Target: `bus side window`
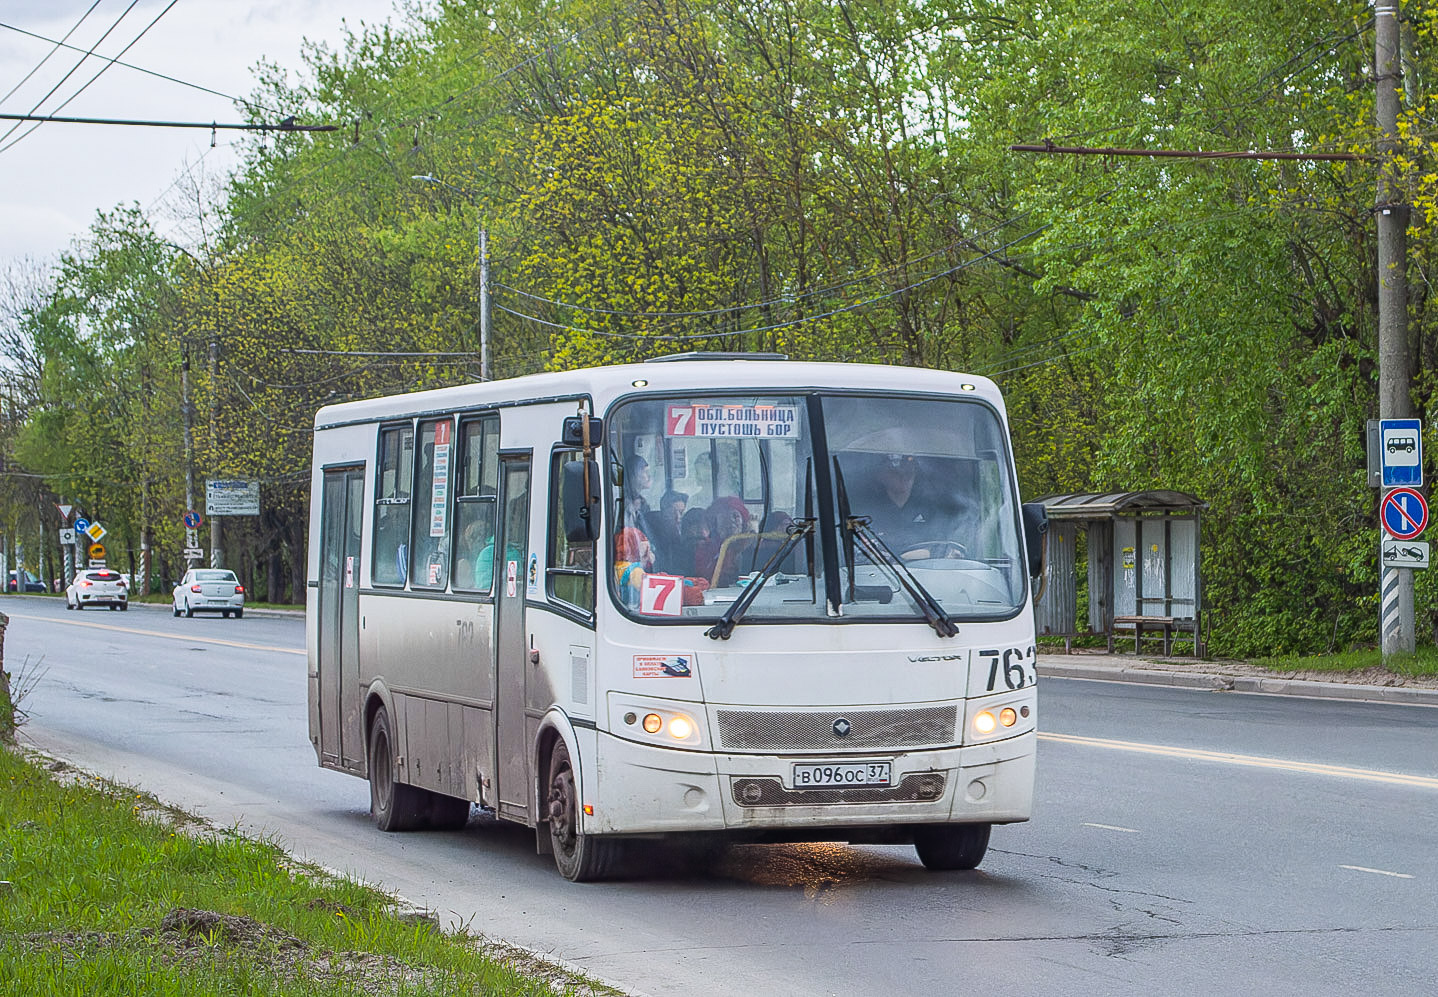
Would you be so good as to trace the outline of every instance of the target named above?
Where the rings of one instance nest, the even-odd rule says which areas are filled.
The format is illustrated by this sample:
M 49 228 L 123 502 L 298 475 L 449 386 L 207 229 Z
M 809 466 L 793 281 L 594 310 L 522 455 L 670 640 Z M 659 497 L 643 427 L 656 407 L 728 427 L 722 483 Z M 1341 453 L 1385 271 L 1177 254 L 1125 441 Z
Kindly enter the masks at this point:
M 454 568 L 451 585 L 455 591 L 489 592 L 492 588 L 495 561 L 494 542 L 496 527 L 496 490 L 498 470 L 498 443 L 499 421 L 495 416 L 462 422 L 459 434 L 460 449 L 456 484 Z
M 408 546 L 410 531 L 410 488 L 413 470 L 414 433 L 411 425 L 383 428 L 379 435 L 375 519 L 371 559 L 373 584 L 379 585 L 404 586 L 408 573 Z
M 412 530 L 410 548 L 410 588 L 445 589 L 449 580 L 450 496 L 452 485 L 452 423 L 448 418 L 421 422 L 418 435 L 418 451 L 414 491 L 416 501 L 412 502 Z
M 548 593 L 551 599 L 568 604 L 588 613 L 593 612 L 594 600 L 595 540 L 572 540 L 566 527 L 566 504 L 577 506 L 583 504 L 583 497 L 565 494 L 565 463 L 583 460 L 582 450 L 557 450 L 553 453 L 550 471 L 550 499 L 548 557 L 546 576 Z M 599 510 L 597 501 L 593 509 Z

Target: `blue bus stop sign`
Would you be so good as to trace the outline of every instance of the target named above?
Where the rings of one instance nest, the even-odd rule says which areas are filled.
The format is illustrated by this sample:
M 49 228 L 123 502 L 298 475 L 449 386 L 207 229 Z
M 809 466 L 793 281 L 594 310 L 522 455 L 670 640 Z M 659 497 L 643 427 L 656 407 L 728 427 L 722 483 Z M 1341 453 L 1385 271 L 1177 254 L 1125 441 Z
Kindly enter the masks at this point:
M 1420 487 L 1423 483 L 1421 422 L 1416 419 L 1388 419 L 1380 421 L 1380 452 L 1382 471 L 1382 487 L 1387 488 L 1403 486 Z

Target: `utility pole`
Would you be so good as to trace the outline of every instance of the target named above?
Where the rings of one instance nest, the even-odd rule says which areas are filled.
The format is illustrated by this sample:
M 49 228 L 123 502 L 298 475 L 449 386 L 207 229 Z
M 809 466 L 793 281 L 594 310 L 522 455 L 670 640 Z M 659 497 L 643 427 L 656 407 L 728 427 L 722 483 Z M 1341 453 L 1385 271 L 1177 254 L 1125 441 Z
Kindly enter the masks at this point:
M 479 293 L 480 300 L 481 379 L 488 383 L 491 379 L 489 343 L 490 310 L 489 303 L 489 265 L 487 247 L 487 232 L 482 220 L 479 224 L 478 242 L 480 281 Z
M 1379 370 L 1379 419 L 1411 418 L 1412 414 L 1410 367 L 1407 328 L 1406 237 L 1410 206 L 1401 202 L 1402 193 L 1393 174 L 1399 105 L 1403 84 L 1399 14 L 1397 0 L 1377 0 L 1375 27 L 1375 106 L 1378 129 L 1378 166 L 1376 190 Z M 1380 576 L 1382 657 L 1415 652 L 1414 578 L 1412 568 L 1381 565 Z
M 182 353 L 181 376 L 184 462 L 185 466 L 185 507 L 187 511 L 194 509 L 193 417 L 190 395 L 189 378 L 190 366 L 189 347 L 185 346 Z M 187 568 L 191 559 L 186 558 Z
M 209 371 L 210 387 L 209 428 L 211 455 L 210 466 L 212 470 L 218 464 L 217 410 L 219 342 L 217 332 L 212 330 L 209 343 Z M 211 551 L 210 558 L 210 568 L 223 568 L 224 564 L 221 540 L 221 516 L 210 516 Z

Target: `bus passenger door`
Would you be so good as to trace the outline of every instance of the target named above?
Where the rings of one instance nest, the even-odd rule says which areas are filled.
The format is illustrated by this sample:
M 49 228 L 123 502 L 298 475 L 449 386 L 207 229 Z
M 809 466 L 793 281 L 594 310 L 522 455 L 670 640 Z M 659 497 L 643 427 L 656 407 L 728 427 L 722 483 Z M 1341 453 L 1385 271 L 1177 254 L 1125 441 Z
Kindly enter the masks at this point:
M 358 596 L 364 479 L 363 467 L 326 469 L 323 478 L 319 593 L 318 674 L 320 697 L 319 722 L 322 759 L 352 771 L 363 771 L 365 753 L 359 697 Z
M 495 572 L 497 693 L 495 714 L 498 768 L 498 796 L 500 813 L 522 821 L 529 819 L 531 750 L 527 738 L 526 692 L 529 667 L 525 625 L 526 572 L 528 549 L 530 462 L 529 455 L 502 455 L 499 532 L 495 550 L 503 552 Z

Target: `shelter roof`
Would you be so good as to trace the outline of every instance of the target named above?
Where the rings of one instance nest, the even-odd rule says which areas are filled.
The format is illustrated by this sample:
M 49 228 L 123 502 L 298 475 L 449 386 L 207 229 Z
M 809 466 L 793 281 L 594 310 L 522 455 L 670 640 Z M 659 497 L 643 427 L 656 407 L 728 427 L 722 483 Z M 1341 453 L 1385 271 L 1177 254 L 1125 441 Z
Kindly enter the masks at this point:
M 1190 494 L 1171 490 L 1151 490 L 1099 494 L 1089 493 L 1046 496 L 1035 501 L 1044 505 L 1049 519 L 1097 519 L 1119 514 L 1140 514 L 1146 512 L 1179 512 L 1198 511 L 1208 508 L 1208 503 Z

